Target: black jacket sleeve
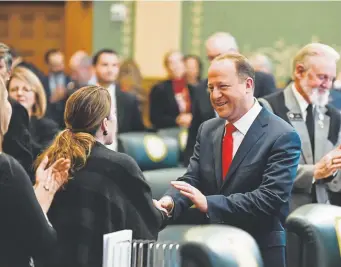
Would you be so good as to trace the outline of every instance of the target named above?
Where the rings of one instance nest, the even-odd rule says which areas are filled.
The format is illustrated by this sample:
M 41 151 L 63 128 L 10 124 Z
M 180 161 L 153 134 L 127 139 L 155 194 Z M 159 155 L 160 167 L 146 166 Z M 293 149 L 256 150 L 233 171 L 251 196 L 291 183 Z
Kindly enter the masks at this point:
M 3 154 L 0 158 L 0 205 L 6 205 L 7 207 L 3 207 L 8 211 L 6 215 L 6 221 L 8 219 L 12 228 L 7 231 L 15 232 L 17 237 L 20 237 L 21 241 L 18 245 L 27 250 L 27 254 L 43 262 L 48 261 L 52 256 L 54 248 L 57 243 L 57 235 L 54 229 L 48 222 L 35 195 L 32 185 L 29 178 L 20 164 L 10 156 Z
M 4 152 L 10 155 L 16 159 L 24 168 L 30 177 L 33 182 L 34 179 L 34 172 L 32 166 L 33 162 L 32 145 L 32 139 L 29 130 L 29 119 L 28 114 L 25 108 L 17 102 L 10 100 L 12 107 L 12 116 L 10 122 L 8 131 L 4 137 L 3 146 Z

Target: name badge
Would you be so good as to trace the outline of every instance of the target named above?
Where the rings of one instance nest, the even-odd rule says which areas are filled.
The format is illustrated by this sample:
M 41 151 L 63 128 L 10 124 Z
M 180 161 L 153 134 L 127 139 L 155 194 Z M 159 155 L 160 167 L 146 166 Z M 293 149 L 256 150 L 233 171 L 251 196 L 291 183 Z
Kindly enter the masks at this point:
M 288 116 L 291 121 L 303 121 L 303 118 L 301 113 L 289 113 Z

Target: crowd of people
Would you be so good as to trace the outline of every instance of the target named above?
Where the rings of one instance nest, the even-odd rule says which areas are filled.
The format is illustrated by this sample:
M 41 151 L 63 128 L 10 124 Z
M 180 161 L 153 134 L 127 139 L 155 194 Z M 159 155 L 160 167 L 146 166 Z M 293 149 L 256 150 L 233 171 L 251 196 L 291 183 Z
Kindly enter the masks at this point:
M 277 89 L 271 71 L 272 65 L 259 54 L 249 59 L 239 53 L 237 42 L 230 33 L 218 32 L 206 39 L 205 48 L 210 64 L 207 74 L 203 69 L 200 58 L 194 55 L 185 56 L 179 51 L 170 51 L 165 55 L 164 64 L 169 78 L 154 85 L 147 97 L 142 87 L 142 75 L 133 60 L 122 61 L 113 49 L 103 49 L 90 56 L 83 51 L 76 52 L 70 59 L 70 76 L 66 74 L 63 52 L 54 48 L 47 52 L 44 58 L 50 72 L 46 75 L 5 44 L 0 46 L 0 209 L 5 219 L 0 221 L 0 266 L 102 266 L 103 234 L 126 229 L 133 230 L 133 239 L 157 240 L 159 231 L 168 224 L 189 218 L 196 224 L 227 224 L 243 229 L 252 235 L 260 248 L 265 267 L 275 266 L 286 267 L 285 251 L 286 243 L 285 220 L 290 212 L 303 205 L 311 203 L 327 203 L 341 206 L 341 184 L 340 177 L 341 159 L 340 136 L 341 114 L 330 102 L 330 93 L 336 78 L 336 64 L 341 56 L 328 45 L 317 43 L 308 44 L 301 48 L 293 59 L 292 80 L 285 89 Z M 188 168 L 185 174 L 169 185 L 169 189 L 161 199 L 155 200 L 140 168 L 131 156 L 118 152 L 118 134 L 129 132 L 155 131 L 172 127 L 186 127 L 189 133 L 183 163 Z M 151 126 L 145 124 L 141 113 L 148 106 Z

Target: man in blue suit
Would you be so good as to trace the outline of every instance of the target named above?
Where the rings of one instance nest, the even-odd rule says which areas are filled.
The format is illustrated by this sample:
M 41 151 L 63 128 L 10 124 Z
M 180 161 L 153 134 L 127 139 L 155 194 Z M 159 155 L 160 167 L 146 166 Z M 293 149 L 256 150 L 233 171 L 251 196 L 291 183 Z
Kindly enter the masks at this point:
M 203 123 L 199 128 L 193 155 L 185 175 L 172 183 L 172 187 L 156 205 L 160 205 L 168 211 L 171 220 L 175 220 L 184 213 L 195 211 L 203 216 L 207 223 L 232 225 L 249 232 L 256 240 L 261 250 L 265 267 L 285 267 L 285 251 L 286 239 L 283 225 L 288 214 L 289 207 L 288 203 L 297 169 L 301 147 L 301 142 L 299 136 L 291 126 L 283 120 L 261 107 L 253 95 L 254 87 L 254 71 L 247 59 L 242 55 L 234 53 L 219 56 L 213 60 L 208 72 L 208 88 L 212 105 L 220 118 L 214 118 Z

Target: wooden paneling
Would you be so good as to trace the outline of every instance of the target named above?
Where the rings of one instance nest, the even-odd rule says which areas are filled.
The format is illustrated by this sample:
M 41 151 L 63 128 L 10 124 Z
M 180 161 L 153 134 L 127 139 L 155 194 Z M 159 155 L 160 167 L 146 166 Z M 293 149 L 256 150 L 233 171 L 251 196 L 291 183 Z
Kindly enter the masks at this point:
M 65 54 L 67 60 L 72 56 L 72 54 L 78 50 L 83 50 L 91 54 L 92 52 L 92 45 L 93 13 L 93 5 L 92 1 L 66 1 L 65 4 L 65 25 L 67 25 L 65 32 L 65 36 L 67 44 L 65 47 Z M 105 38 L 105 36 L 102 37 Z
M 64 38 L 64 30 L 65 26 L 64 21 L 64 2 L 14 2 L 0 1 L 0 41 L 5 43 L 13 47 L 28 61 L 33 63 L 42 70 L 46 72 L 46 66 L 44 62 L 44 55 L 47 50 L 51 48 L 57 48 L 64 50 L 65 39 Z
M 14 47 L 28 61 L 33 63 L 43 71 L 47 72 L 47 67 L 44 61 L 44 55 L 47 50 L 53 48 L 61 49 L 65 53 L 66 59 L 66 69 L 68 66 L 68 60 L 75 51 L 82 50 L 92 53 L 92 30 L 93 18 L 92 11 L 93 5 L 91 1 L 69 1 L 65 2 L 61 1 L 57 2 L 53 1 L 41 1 L 37 2 L 21 1 L 20 2 L 0 1 L 0 41 Z

